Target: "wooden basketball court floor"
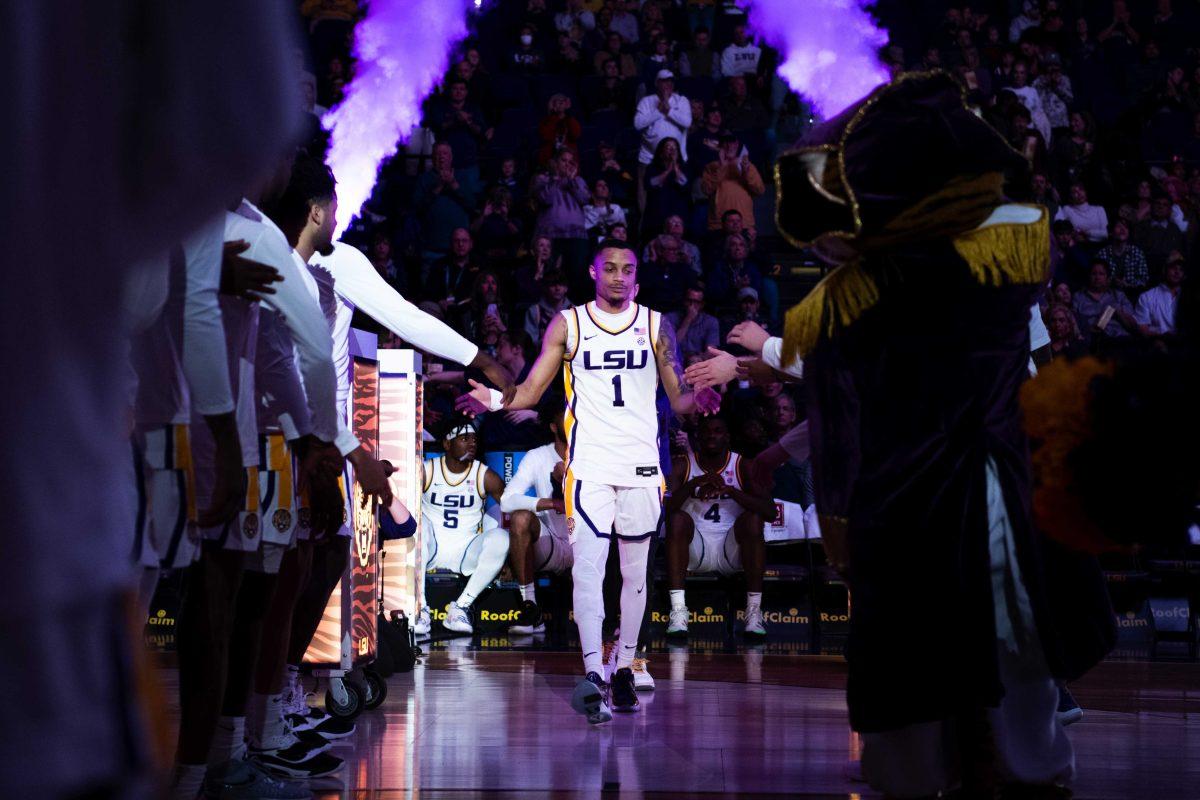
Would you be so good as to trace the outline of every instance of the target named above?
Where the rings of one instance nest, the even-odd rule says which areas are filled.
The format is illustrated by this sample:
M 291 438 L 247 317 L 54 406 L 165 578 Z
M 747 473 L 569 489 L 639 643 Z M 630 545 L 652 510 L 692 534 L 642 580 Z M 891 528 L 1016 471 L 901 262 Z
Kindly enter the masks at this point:
M 468 637 L 434 643 L 413 672 L 392 676 L 384 705 L 359 717 L 356 734 L 337 743 L 332 751 L 347 762 L 341 773 L 311 785 L 321 800 L 397 800 L 401 798 L 815 797 L 846 798 L 878 796 L 856 778 L 859 743 L 848 727 L 844 695 L 845 666 L 841 656 L 773 654 L 768 648 L 731 648 L 734 652 L 691 652 L 685 647 L 651 654 L 650 665 L 658 690 L 642 696 L 642 711 L 593 728 L 567 706 L 580 667 L 578 653 L 559 649 L 488 649 Z M 1068 728 L 1077 757 L 1076 798 L 1200 798 L 1200 665 L 1193 661 L 1109 660 L 1072 687 L 1086 714 L 1082 722 Z M 173 669 L 165 674 L 168 698 L 175 691 Z

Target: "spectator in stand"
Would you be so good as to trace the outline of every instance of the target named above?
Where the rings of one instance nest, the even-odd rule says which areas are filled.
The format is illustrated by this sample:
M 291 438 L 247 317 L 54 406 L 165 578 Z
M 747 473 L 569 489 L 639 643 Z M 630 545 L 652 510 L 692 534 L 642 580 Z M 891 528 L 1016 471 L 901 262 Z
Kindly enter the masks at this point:
M 522 180 L 516 159 L 512 157 L 504 157 L 500 163 L 500 173 L 495 182 L 494 188 L 501 188 L 507 192 L 510 198 L 510 212 L 525 208 L 525 203 L 527 191 L 527 182 Z
M 477 249 L 489 263 L 507 263 L 514 257 L 517 246 L 522 240 L 522 228 L 519 219 L 511 213 L 512 200 L 507 190 L 498 186 L 490 191 L 482 214 L 472 223 L 471 232 L 475 240 Z
M 1037 0 L 1025 0 L 1022 6 L 1022 13 L 1012 19 L 1009 29 L 1009 41 L 1014 44 L 1018 42 L 1026 30 L 1035 29 L 1041 24 L 1041 10 Z
M 1173 207 L 1170 197 L 1163 193 L 1156 193 L 1152 200 L 1150 218 L 1139 223 L 1135 228 L 1134 241 L 1144 252 L 1153 275 L 1161 275 L 1168 256 L 1175 251 L 1186 252 L 1186 240 L 1184 234 L 1171 218 Z
M 511 52 L 508 59 L 510 70 L 517 75 L 532 76 L 542 74 L 545 66 L 545 58 L 541 50 L 536 47 L 534 41 L 535 29 L 532 25 L 526 24 L 521 27 L 517 43 Z
M 507 331 L 506 310 L 502 307 L 499 292 L 499 278 L 494 272 L 482 271 L 477 274 L 467 302 L 458 304 L 458 315 L 456 329 L 490 355 L 495 357 L 501 335 Z
M 1073 289 L 1083 288 L 1088 282 L 1091 260 L 1086 250 L 1080 243 L 1082 238 L 1068 220 L 1056 219 L 1051 226 L 1052 237 L 1051 248 L 1051 273 L 1054 281 L 1068 284 Z
M 1051 338 L 1050 350 L 1052 358 L 1074 359 L 1087 355 L 1087 342 L 1081 332 L 1074 312 L 1070 306 L 1059 303 L 1053 303 L 1046 312 L 1046 325 Z
M 1096 259 L 1091 266 L 1089 285 L 1086 289 L 1075 293 L 1073 299 L 1073 308 L 1081 331 L 1092 338 L 1093 351 L 1103 351 L 1103 345 L 1107 340 L 1127 337 L 1139 329 L 1133 314 L 1133 307 L 1124 293 L 1111 288 L 1107 263 Z M 1105 316 L 1109 319 L 1100 327 Z M 1109 308 L 1113 309 L 1113 314 L 1106 313 Z
M 1042 105 L 1050 124 L 1052 135 L 1056 138 L 1065 131 L 1069 124 L 1068 110 L 1074 99 L 1070 78 L 1063 73 L 1061 57 L 1052 51 L 1042 59 L 1043 73 L 1033 81 L 1033 87 L 1038 92 Z
M 1056 189 L 1045 172 L 1035 172 L 1031 177 L 1031 202 L 1047 207 L 1051 220 L 1055 217 L 1060 205 L 1060 199 Z
M 1091 167 L 1095 155 L 1094 124 L 1088 114 L 1076 111 L 1069 115 L 1069 130 L 1066 134 L 1057 136 L 1053 148 L 1053 159 L 1057 166 L 1057 172 L 1060 185 L 1068 185 L 1072 183 L 1085 181 L 1091 172 Z
M 615 147 L 611 142 L 601 141 L 597 147 L 599 165 L 598 178 L 604 180 L 609 188 L 611 201 L 628 209 L 635 196 L 634 178 L 630 171 L 620 164 Z
M 1139 180 L 1135 188 L 1132 206 L 1133 213 L 1132 220 L 1134 224 L 1150 219 L 1152 211 L 1154 192 L 1152 181 L 1144 178 Z
M 432 159 L 432 169 L 423 173 L 418 177 L 414 191 L 413 204 L 415 208 L 424 210 L 423 223 L 426 258 L 440 257 L 449 251 L 451 235 L 455 229 L 465 229 L 469 227 L 475 207 L 478 190 L 478 183 L 470 171 L 456 169 L 454 165 L 454 153 L 449 143 L 441 142 L 433 146 Z
M 391 256 L 392 250 L 391 240 L 387 232 L 383 230 L 376 230 L 373 235 L 371 245 L 368 254 L 369 259 L 376 272 L 398 293 L 405 294 L 407 287 L 407 277 L 404 270 L 396 265 Z
M 584 99 L 593 115 L 599 111 L 612 111 L 626 117 L 632 110 L 632 95 L 629 81 L 621 77 L 617 63 L 613 58 L 605 58 L 601 71 L 601 79 L 591 92 L 587 93 Z
M 993 94 L 992 89 L 992 77 L 990 71 L 982 65 L 979 50 L 972 46 L 963 49 L 963 64 L 959 66 L 958 71 L 961 80 L 967 88 L 969 100 L 973 105 L 979 105 L 990 101 Z
M 584 55 L 583 45 L 584 31 L 577 25 L 573 25 L 569 33 L 558 33 L 557 38 L 557 48 L 552 63 L 552 71 L 559 74 L 579 78 L 591 72 L 591 65 Z
M 752 322 L 766 329 L 772 328 L 762 310 L 759 292 L 754 286 L 746 285 L 736 289 L 736 304 L 731 312 L 721 319 L 721 340 L 725 341 L 733 328 L 744 322 Z
M 1112 284 L 1116 288 L 1136 294 L 1149 285 L 1150 279 L 1149 266 L 1145 255 L 1139 247 L 1129 242 L 1130 232 L 1127 223 L 1117 218 L 1111 225 L 1108 244 L 1099 250 L 1096 257 L 1108 265 Z
M 652 39 L 650 52 L 643 60 L 639 72 L 643 85 L 649 86 L 654 83 L 659 72 L 664 70 L 673 72 L 676 68 L 672 42 L 666 36 L 658 35 Z
M 697 278 L 703 274 L 703 269 L 700 250 L 697 246 L 684 239 L 685 226 L 682 217 L 678 215 L 671 215 L 663 223 L 662 236 L 673 237 L 679 244 L 682 259 L 687 264 Z M 654 242 L 652 238 L 642 250 L 642 259 L 648 261 L 651 257 L 651 247 Z
M 475 61 L 465 57 L 455 65 L 452 77 L 466 83 L 468 91 L 468 97 L 474 99 L 484 110 L 486 115 L 490 117 L 496 112 L 492 100 L 491 81 L 486 71 L 479 64 L 479 52 L 471 48 L 467 53 L 474 53 Z
M 1039 93 L 1030 84 L 1031 77 L 1028 63 L 1022 60 L 1018 60 L 1013 64 L 1011 85 L 1005 86 L 1004 91 L 1012 92 L 1030 112 L 1033 126 L 1039 131 L 1047 144 L 1053 143 L 1050 122 L 1045 113 Z
M 641 230 L 648 232 L 660 229 L 668 216 L 675 215 L 688 215 L 690 195 L 687 176 L 684 171 L 678 141 L 672 137 L 660 139 L 653 159 L 646 169 L 643 186 L 645 199 Z
M 677 346 L 677 355 L 682 362 L 694 355 L 707 356 L 709 347 L 716 348 L 720 346 L 720 326 L 717 318 L 705 312 L 705 291 L 698 283 L 692 283 L 686 289 L 683 296 L 681 310 L 668 313 L 667 317 L 675 329 Z
M 1069 203 L 1060 208 L 1056 217 L 1070 222 L 1075 230 L 1083 235 L 1088 242 L 1099 243 L 1106 239 L 1108 231 L 1108 219 L 1104 208 L 1088 204 L 1087 191 L 1083 184 L 1077 182 L 1071 185 L 1069 193 Z
M 710 198 L 708 226 L 710 231 L 720 230 L 723 214 L 730 209 L 740 212 L 745 227 L 755 229 L 753 198 L 763 194 L 765 186 L 761 176 L 746 154 L 742 153 L 741 143 L 733 134 L 727 133 L 720 137 L 718 159 L 706 167 L 702 176 L 702 191 Z
M 628 242 L 628 232 L 627 225 L 618 223 L 612 226 L 610 230 L 610 237 L 619 241 Z
M 626 3 L 621 0 L 616 1 L 609 26 L 610 31 L 618 33 L 626 44 L 633 45 L 639 41 L 639 22 L 636 16 L 630 12 Z
M 534 236 L 530 251 L 519 265 L 513 272 L 512 288 L 514 296 L 525 306 L 533 303 L 543 290 L 543 278 L 550 273 L 561 273 L 561 259 L 553 255 L 553 241 L 548 236 Z
M 687 77 L 707 77 L 715 80 L 722 77 L 721 64 L 721 56 L 710 47 L 710 32 L 705 26 L 699 26 L 694 30 L 692 46 L 683 52 L 679 58 L 679 66 L 680 74 Z
M 769 122 L 769 115 L 761 100 L 749 94 L 745 77 L 740 75 L 727 78 L 726 94 L 720 102 L 722 118 L 726 127 L 730 130 L 736 132 L 765 129 Z
M 548 113 L 538 124 L 538 134 L 540 142 L 537 160 L 538 167 L 543 167 L 560 153 L 568 150 L 578 155 L 578 142 L 583 128 L 577 119 L 569 114 L 572 104 L 570 98 L 562 94 L 555 94 L 548 100 Z
M 1143 336 L 1156 337 L 1174 334 L 1176 330 L 1176 315 L 1181 287 L 1185 278 L 1185 260 L 1182 254 L 1177 251 L 1170 254 L 1165 265 L 1162 282 L 1143 293 L 1138 299 L 1134 317 Z
M 664 235 L 654 238 L 650 245 L 650 260 L 638 266 L 638 302 L 661 312 L 680 308 L 685 290 L 694 279 L 690 266 L 684 260 L 679 242 L 675 237 Z
M 468 89 L 465 81 L 455 78 L 450 83 L 445 97 L 432 104 L 433 108 L 427 118 L 439 140 L 451 144 L 459 169 L 472 170 L 476 183 L 479 177 L 478 166 L 479 148 L 491 138 L 493 131 L 487 124 L 480 108 L 473 103 L 468 102 Z
M 724 258 L 728 237 L 734 235 L 742 237 L 746 243 L 748 251 L 752 252 L 755 246 L 756 238 L 754 231 L 744 227 L 742 215 L 739 211 L 730 208 L 721 217 L 722 226 L 720 231 L 708 233 L 704 254 L 704 263 L 709 266 Z M 709 297 L 715 297 L 710 287 Z
M 698 125 L 694 125 L 688 136 L 687 149 L 689 154 L 688 167 L 689 175 L 695 178 L 701 176 L 708 165 L 718 160 L 720 152 L 720 138 L 723 131 L 721 111 L 717 103 L 713 101 L 708 107 Z
M 585 6 L 584 0 L 567 0 L 564 11 L 557 13 L 554 18 L 556 30 L 564 33 L 569 32 L 573 25 L 577 25 L 585 31 L 590 31 L 595 28 L 596 22 L 592 11 L 588 10 Z
M 750 40 L 745 24 L 739 24 L 734 27 L 732 39 L 732 43 L 723 50 L 721 56 L 721 74 L 726 77 L 737 75 L 743 76 L 751 80 L 759 81 L 759 67 L 763 51 Z
M 647 167 L 654 158 L 663 140 L 671 137 L 679 148 L 678 161 L 686 162 L 686 151 L 681 146 L 692 123 L 690 103 L 687 98 L 674 92 L 674 74 L 668 70 L 663 70 L 656 74 L 655 94 L 650 94 L 639 101 L 633 124 L 642 136 L 639 154 L 639 175 L 640 207 L 644 208 L 644 181 Z
M 589 249 L 582 206 L 590 200 L 588 186 L 578 174 L 578 166 L 575 153 L 565 149 L 549 162 L 549 172 L 540 174 L 534 179 L 531 193 L 539 208 L 534 234 L 549 236 L 553 242 L 556 254 L 561 257 L 562 267 L 572 282 L 573 290 L 584 291 L 590 280 L 586 273 Z
M 1021 104 L 1017 102 L 1009 113 L 1009 142 L 1011 146 L 1025 157 L 1031 169 L 1040 173 L 1046 169 L 1047 153 L 1046 143 L 1041 134 L 1036 128 L 1031 127 L 1031 113 Z
M 740 234 L 732 234 L 725 239 L 724 250 L 724 258 L 716 262 L 709 271 L 706 283 L 709 297 L 713 298 L 716 309 L 726 314 L 734 310 L 738 290 L 748 287 L 755 289 L 756 301 L 762 286 L 762 278 L 759 269 L 749 258 L 749 249 L 745 238 Z
M 527 0 L 525 11 L 520 21 L 532 29 L 536 43 L 540 44 L 551 41 L 556 32 L 554 25 L 554 17 L 547 11 L 546 0 Z
M 468 301 L 477 277 L 482 271 L 481 266 L 472 258 L 473 240 L 467 228 L 457 228 L 452 233 L 451 253 L 433 264 L 424 288 L 424 299 L 438 304 L 448 320 L 453 318 L 451 311 L 458 304 Z
M 616 64 L 619 76 L 624 79 L 636 78 L 638 74 L 637 63 L 633 56 L 624 50 L 624 45 L 622 37 L 618 32 L 610 31 L 606 37 L 604 49 L 598 51 L 594 57 L 594 65 L 598 74 L 605 74 L 603 70 L 605 62 L 611 60 Z
M 612 225 L 619 223 L 625 224 L 626 220 L 625 209 L 611 202 L 610 197 L 610 190 L 607 182 L 601 178 L 595 181 L 590 202 L 584 206 L 584 219 L 588 237 L 594 241 L 606 238 Z
M 550 271 L 540 276 L 540 296 L 537 303 L 529 307 L 524 317 L 524 330 L 534 342 L 541 342 L 550 323 L 558 313 L 572 307 L 571 301 L 567 298 L 568 284 L 566 276 L 562 272 Z

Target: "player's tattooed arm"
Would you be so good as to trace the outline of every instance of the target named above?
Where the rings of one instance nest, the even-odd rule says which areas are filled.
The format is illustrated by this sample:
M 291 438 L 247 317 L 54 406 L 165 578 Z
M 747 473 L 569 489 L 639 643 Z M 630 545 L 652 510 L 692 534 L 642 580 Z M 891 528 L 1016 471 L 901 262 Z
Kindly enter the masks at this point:
M 678 414 L 698 412 L 705 414 L 715 413 L 720 408 L 720 395 L 712 389 L 703 389 L 694 392 L 690 386 L 685 383 L 677 354 L 677 345 L 675 332 L 670 320 L 660 316 L 660 324 L 655 346 L 655 353 L 659 371 L 660 379 L 670 401 L 672 409 Z

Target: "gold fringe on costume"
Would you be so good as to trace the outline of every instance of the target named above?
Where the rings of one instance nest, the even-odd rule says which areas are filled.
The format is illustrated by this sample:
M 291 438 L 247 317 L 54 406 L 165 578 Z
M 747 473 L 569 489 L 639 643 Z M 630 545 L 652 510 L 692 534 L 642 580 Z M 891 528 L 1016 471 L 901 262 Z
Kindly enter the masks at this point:
M 1044 208 L 1038 221 L 1031 224 L 1001 224 L 978 228 L 1003 201 L 1001 173 L 990 173 L 953 179 L 939 192 L 926 197 L 894 218 L 877 234 L 850 240 L 862 254 L 858 258 L 835 268 L 798 304 L 787 313 L 783 349 L 785 365 L 809 354 L 820 340 L 849 325 L 880 300 L 879 285 L 864 263 L 870 253 L 911 242 L 950 238 L 976 281 L 986 286 L 1038 283 L 1047 279 L 1049 266 L 1049 218 Z

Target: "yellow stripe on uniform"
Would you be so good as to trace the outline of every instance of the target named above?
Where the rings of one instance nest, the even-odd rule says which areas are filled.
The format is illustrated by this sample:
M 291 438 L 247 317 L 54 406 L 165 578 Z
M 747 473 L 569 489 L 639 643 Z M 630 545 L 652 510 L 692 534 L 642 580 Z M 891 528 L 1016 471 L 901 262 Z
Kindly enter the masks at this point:
M 575 483 L 575 478 L 572 472 L 568 466 L 565 474 L 563 490 L 565 516 L 569 519 L 574 517 L 575 512 L 574 505 Z
M 258 512 L 260 507 L 259 470 L 257 467 L 247 467 L 247 489 L 245 510 L 248 512 Z
M 187 519 L 192 522 L 196 521 L 198 514 L 196 506 L 195 477 L 193 461 L 190 446 L 190 437 L 188 424 L 174 425 L 172 433 L 174 441 L 174 465 L 168 465 L 184 472 L 185 483 Z
M 279 433 L 270 433 L 268 437 L 267 469 L 277 473 L 278 477 L 276 507 L 281 508 L 290 508 L 293 503 L 293 463 L 283 435 Z
M 571 457 L 569 448 L 577 421 L 573 408 L 575 395 L 572 379 L 572 365 L 568 362 L 564 362 L 564 384 L 566 399 L 566 406 L 564 414 L 564 436 L 568 446 L 568 463 Z

